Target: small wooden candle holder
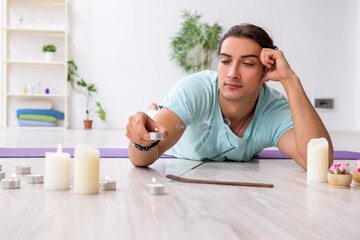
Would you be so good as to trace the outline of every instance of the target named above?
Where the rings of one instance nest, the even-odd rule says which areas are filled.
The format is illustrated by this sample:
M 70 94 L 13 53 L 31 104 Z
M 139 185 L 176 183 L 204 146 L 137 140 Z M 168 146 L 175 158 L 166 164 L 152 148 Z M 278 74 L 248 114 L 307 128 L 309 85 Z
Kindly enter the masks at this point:
M 353 174 L 353 178 L 355 183 L 353 184 L 356 186 L 360 186 L 360 172 L 354 171 Z
M 352 181 L 352 174 L 336 174 L 328 173 L 327 178 L 330 185 L 330 187 L 335 188 L 350 188 L 350 185 Z

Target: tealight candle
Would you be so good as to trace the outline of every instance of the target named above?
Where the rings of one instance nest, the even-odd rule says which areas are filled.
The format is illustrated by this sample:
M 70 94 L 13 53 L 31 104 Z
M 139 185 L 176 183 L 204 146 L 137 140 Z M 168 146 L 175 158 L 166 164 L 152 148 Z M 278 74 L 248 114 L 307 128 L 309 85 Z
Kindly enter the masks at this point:
M 46 152 L 45 167 L 45 189 L 50 190 L 65 190 L 69 189 L 70 183 L 70 153 L 62 153 L 62 147 L 59 143 L 57 152 Z
M 155 132 L 149 132 L 150 140 L 163 140 L 165 137 L 165 133 L 163 133 L 157 132 L 157 128 L 155 128 Z
M 99 186 L 100 190 L 107 191 L 112 190 L 116 190 L 116 181 L 110 181 L 108 177 L 106 175 L 105 179 L 101 180 L 100 179 Z
M 43 175 L 36 174 L 38 175 L 32 174 L 34 175 L 28 175 L 26 176 L 27 182 L 27 183 L 32 184 L 36 184 L 43 183 Z
M 16 169 L 16 173 L 19 174 L 23 174 L 21 175 L 26 174 L 30 174 L 31 172 L 31 167 L 29 166 L 24 166 L 24 164 L 20 165 L 22 166 L 17 166 Z
M 164 194 L 164 184 L 156 183 L 156 179 L 154 176 L 152 179 L 152 184 L 147 184 L 146 186 L 148 194 L 153 195 L 160 195 Z
M 2 180 L 2 185 L 3 189 L 15 189 L 20 188 L 20 179 L 16 179 L 16 174 L 14 173 L 13 172 L 10 179 L 6 179 Z
M 5 172 L 1 172 L 0 170 L 0 180 L 4 179 L 5 177 Z

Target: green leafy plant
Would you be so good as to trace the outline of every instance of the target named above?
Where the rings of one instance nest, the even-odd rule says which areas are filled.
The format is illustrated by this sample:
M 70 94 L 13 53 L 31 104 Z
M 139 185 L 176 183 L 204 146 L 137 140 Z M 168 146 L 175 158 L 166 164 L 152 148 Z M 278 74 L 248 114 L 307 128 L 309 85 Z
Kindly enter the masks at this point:
M 54 45 L 44 45 L 42 48 L 42 52 L 56 52 L 56 46 Z
M 99 102 L 97 100 L 95 106 L 91 107 L 91 105 L 93 98 L 93 93 L 97 92 L 97 90 L 95 86 L 95 85 L 96 84 L 84 82 L 86 81 L 78 75 L 77 71 L 78 67 L 77 66 L 73 60 L 69 60 L 71 61 L 68 61 L 68 73 L 67 80 L 71 85 L 73 89 L 77 92 L 85 95 L 87 99 L 86 106 L 86 120 L 90 120 L 95 113 L 101 120 L 106 121 L 106 113 Z
M 221 36 L 223 28 L 215 22 L 212 26 L 206 23 L 201 23 L 200 20 L 202 15 L 197 12 L 193 14 L 189 10 L 184 10 L 181 17 L 184 20 L 178 33 L 171 38 L 170 49 L 171 47 L 170 59 L 174 61 L 187 73 L 192 72 L 196 72 L 207 69 L 211 69 L 212 61 L 212 55 L 216 52 Z

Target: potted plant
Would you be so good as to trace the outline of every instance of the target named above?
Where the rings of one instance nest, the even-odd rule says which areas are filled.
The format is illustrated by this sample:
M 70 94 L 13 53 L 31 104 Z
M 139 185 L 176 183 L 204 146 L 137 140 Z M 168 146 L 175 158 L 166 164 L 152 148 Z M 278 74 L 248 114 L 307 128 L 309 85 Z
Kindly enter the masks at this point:
M 170 46 L 171 50 L 170 59 L 174 61 L 187 73 L 192 72 L 196 72 L 207 69 L 211 69 L 213 56 L 217 50 L 223 28 L 216 23 L 212 26 L 206 23 L 201 23 L 200 20 L 202 16 L 196 12 L 193 15 L 189 10 L 184 10 L 181 17 L 185 20 L 184 21 L 178 33 L 172 38 Z
M 52 61 L 54 60 L 54 56 L 56 51 L 56 46 L 51 44 L 49 45 L 45 45 L 42 47 L 42 51 L 44 54 L 45 60 L 48 61 Z
M 88 83 L 77 74 L 77 70 L 78 68 L 76 64 L 75 64 L 73 60 L 70 61 L 68 61 L 68 76 L 67 80 L 75 91 L 85 95 L 86 97 L 86 118 L 84 121 L 84 125 L 85 129 L 91 129 L 93 120 L 91 119 L 95 116 L 99 117 L 99 118 L 105 122 L 106 120 L 106 113 L 99 102 L 93 100 L 93 93 L 97 92 L 97 90 L 94 83 Z
M 355 163 L 356 171 L 353 172 L 353 178 L 355 182 L 355 186 L 360 186 L 360 159 L 356 159 L 358 160 Z
M 328 178 L 328 182 L 330 183 L 330 187 L 337 188 L 350 188 L 350 185 L 352 181 L 352 176 L 349 172 L 349 164 L 339 163 L 341 164 L 334 165 L 330 167 L 327 178 Z

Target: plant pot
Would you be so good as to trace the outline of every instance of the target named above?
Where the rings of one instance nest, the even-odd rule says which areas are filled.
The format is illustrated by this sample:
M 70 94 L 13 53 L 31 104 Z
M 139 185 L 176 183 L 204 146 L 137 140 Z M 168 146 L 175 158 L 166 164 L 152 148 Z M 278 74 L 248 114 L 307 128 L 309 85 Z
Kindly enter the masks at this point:
M 353 174 L 353 178 L 355 183 L 353 184 L 356 186 L 360 186 L 360 172 L 354 171 Z
M 330 185 L 330 187 L 337 188 L 350 188 L 350 185 L 352 181 L 352 174 L 336 174 L 328 173 L 327 177 Z
M 50 61 L 54 61 L 54 58 L 55 52 L 46 52 L 42 53 L 44 54 L 45 61 L 52 62 Z
M 92 122 L 94 121 L 90 120 L 84 120 L 84 128 L 87 129 L 92 129 Z

